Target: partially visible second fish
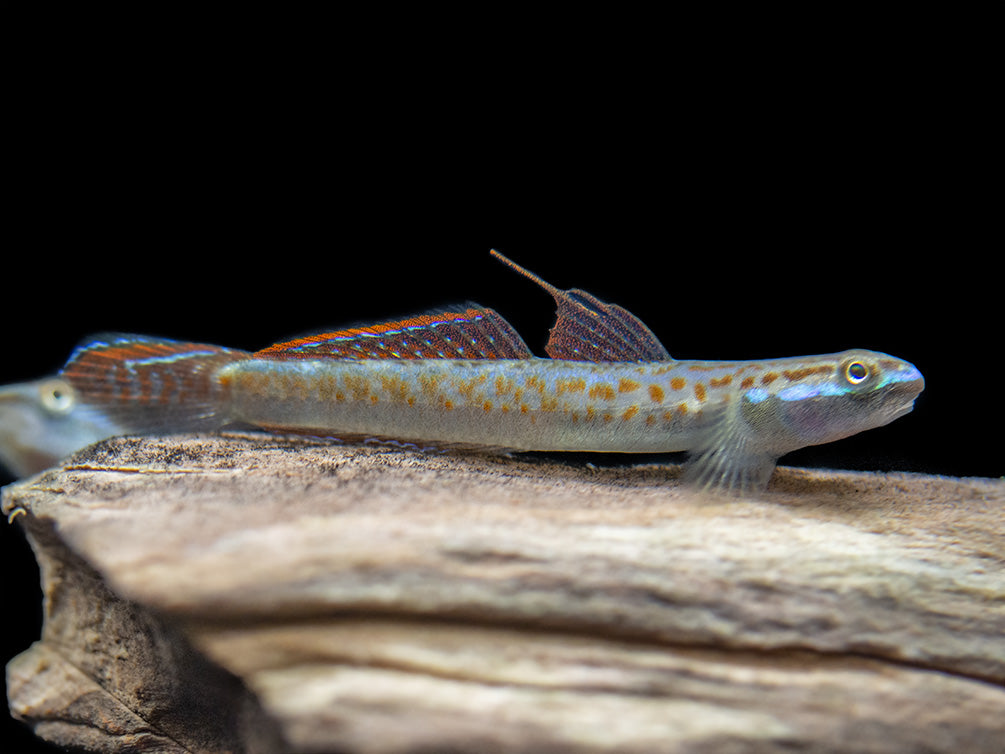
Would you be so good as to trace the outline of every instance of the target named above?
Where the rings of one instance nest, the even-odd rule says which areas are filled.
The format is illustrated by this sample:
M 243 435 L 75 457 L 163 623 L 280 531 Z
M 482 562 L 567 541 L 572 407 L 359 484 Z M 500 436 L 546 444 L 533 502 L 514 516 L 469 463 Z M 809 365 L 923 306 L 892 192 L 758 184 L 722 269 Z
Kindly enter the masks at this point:
M 100 408 L 90 408 L 80 405 L 75 392 L 68 382 L 56 377 L 41 380 L 4 386 L 0 390 L 0 463 L 16 476 L 21 477 L 36 473 L 51 466 L 74 451 L 105 438 L 122 433 L 122 429 L 109 419 Z

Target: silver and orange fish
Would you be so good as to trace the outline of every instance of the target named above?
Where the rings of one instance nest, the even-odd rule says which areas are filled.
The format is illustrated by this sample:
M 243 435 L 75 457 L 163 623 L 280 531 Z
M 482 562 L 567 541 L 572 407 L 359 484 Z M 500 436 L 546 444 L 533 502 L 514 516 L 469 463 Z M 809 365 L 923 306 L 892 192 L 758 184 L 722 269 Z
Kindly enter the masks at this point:
M 346 438 L 383 438 L 433 445 L 491 448 L 512 451 L 689 452 L 686 476 L 699 486 L 729 491 L 757 490 L 766 484 L 779 457 L 801 447 L 829 442 L 888 423 L 910 411 L 925 382 L 913 364 L 882 353 L 857 349 L 829 355 L 735 362 L 675 360 L 639 318 L 580 289 L 560 290 L 494 251 L 494 255 L 547 290 L 556 299 L 558 315 L 545 350 L 550 358 L 536 358 L 510 325 L 493 309 L 473 307 L 296 339 L 252 353 L 218 347 L 131 336 L 98 337 L 79 346 L 57 381 L 66 416 L 90 416 L 91 438 L 106 426 L 115 434 L 207 430 L 240 421 L 267 430 Z M 52 443 L 51 457 L 74 443 Z M 5 462 L 12 453 L 0 447 Z

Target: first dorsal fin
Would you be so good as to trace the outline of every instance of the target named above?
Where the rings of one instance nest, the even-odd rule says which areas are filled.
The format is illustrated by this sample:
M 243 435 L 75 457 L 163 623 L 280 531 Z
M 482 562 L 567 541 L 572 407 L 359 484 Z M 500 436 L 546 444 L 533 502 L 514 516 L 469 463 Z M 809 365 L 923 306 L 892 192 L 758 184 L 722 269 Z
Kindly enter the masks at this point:
M 276 344 L 255 353 L 254 357 L 284 360 L 307 359 L 425 359 L 437 358 L 460 359 L 529 359 L 534 355 L 509 323 L 490 308 L 470 307 L 462 311 L 427 314 L 379 324 L 318 334 Z
M 600 362 L 653 361 L 671 361 L 672 357 L 658 339 L 641 320 L 620 306 L 603 302 L 587 292 L 579 289 L 560 290 L 533 273 L 515 263 L 497 251 L 491 250 L 492 255 L 539 285 L 552 295 L 557 305 L 557 322 L 551 330 L 546 352 L 553 359 Z

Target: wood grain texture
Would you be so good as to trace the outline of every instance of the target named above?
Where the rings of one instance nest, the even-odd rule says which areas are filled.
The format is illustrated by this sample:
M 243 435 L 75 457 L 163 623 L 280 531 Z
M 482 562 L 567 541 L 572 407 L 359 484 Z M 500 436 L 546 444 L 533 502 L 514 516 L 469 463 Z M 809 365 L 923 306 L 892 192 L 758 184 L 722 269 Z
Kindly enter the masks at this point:
M 5 489 L 2 507 L 26 529 L 42 567 L 47 616 L 41 640 L 7 666 L 11 710 L 47 739 L 96 751 L 413 752 L 1000 751 L 1005 727 L 1005 481 L 780 469 L 768 491 L 755 500 L 698 499 L 678 486 L 675 466 L 608 468 L 491 456 L 416 453 L 376 446 L 338 446 L 307 439 L 233 435 L 111 440 L 88 449 L 61 467 Z

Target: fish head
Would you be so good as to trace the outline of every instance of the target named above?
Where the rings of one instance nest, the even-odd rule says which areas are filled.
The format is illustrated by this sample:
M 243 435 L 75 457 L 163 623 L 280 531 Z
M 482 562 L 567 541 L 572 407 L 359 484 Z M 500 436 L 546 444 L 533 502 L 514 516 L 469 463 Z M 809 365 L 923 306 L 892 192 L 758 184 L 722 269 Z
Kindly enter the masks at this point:
M 780 370 L 768 389 L 759 386 L 743 395 L 743 410 L 748 423 L 756 428 L 759 424 L 773 434 L 777 451 L 785 452 L 806 446 L 830 442 L 887 424 L 911 411 L 915 400 L 924 388 L 924 378 L 912 363 L 883 353 L 857 349 L 834 354 L 792 361 L 788 368 Z
M 59 376 L 45 379 L 0 387 L 0 463 L 18 477 L 31 475 L 47 468 L 76 451 L 92 443 L 118 433 L 115 425 L 93 409 L 81 404 L 73 387 Z

